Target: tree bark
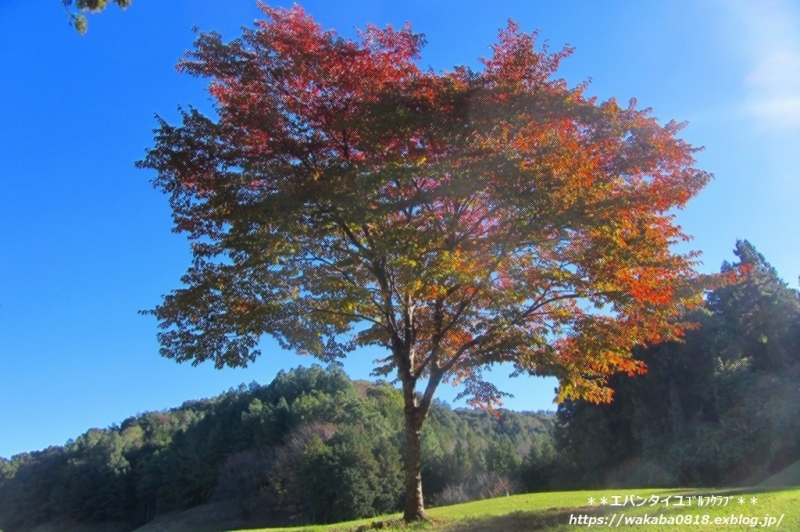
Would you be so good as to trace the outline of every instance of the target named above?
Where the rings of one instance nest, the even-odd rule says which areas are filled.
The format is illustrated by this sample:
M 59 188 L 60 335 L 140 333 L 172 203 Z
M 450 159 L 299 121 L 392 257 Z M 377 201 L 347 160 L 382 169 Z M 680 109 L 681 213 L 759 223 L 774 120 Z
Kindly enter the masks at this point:
M 412 389 L 411 405 L 406 397 L 405 417 L 405 498 L 403 519 L 406 523 L 427 519 L 424 509 L 421 475 L 421 428 L 424 417 L 414 402 L 413 391 Z

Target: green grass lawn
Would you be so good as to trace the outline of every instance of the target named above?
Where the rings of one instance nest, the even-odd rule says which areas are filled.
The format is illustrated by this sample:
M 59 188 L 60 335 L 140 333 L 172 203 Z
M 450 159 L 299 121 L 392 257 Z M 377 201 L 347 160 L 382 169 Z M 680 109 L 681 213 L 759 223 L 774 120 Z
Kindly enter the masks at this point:
M 754 528 L 788 531 L 800 531 L 800 488 L 783 489 L 747 488 L 727 489 L 722 488 L 696 490 L 674 489 L 667 490 L 648 489 L 537 493 L 491 499 L 426 510 L 432 522 L 406 527 L 401 524 L 399 514 L 338 524 L 287 528 L 258 529 L 259 532 L 320 531 L 330 532 L 378 529 L 397 530 L 401 529 L 462 532 L 519 532 L 533 530 L 571 531 L 610 528 L 629 530 L 667 531 L 678 530 L 738 531 Z M 703 496 L 703 503 L 716 502 L 716 505 L 698 504 L 699 496 Z M 580 516 L 584 516 L 580 524 L 570 524 L 570 518 L 575 523 Z M 652 524 L 654 518 L 663 522 L 672 524 Z M 605 523 L 597 524 L 597 518 L 607 519 Z M 716 496 L 716 501 L 708 501 L 709 496 Z M 588 525 L 589 518 L 594 519 L 594 524 Z M 599 503 L 604 496 L 606 505 Z M 745 503 L 739 503 L 740 496 Z

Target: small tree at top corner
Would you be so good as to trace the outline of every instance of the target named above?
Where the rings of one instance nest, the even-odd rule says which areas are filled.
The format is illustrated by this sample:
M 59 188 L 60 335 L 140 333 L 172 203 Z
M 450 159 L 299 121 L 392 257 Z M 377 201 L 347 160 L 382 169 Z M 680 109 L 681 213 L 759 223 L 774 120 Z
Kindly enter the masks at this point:
M 84 35 L 88 28 L 88 22 L 83 12 L 99 13 L 107 7 L 109 0 L 61 0 L 62 4 L 67 12 L 69 23 L 79 34 Z M 113 0 L 119 8 L 124 9 L 131 5 L 131 0 Z M 75 13 L 69 9 L 73 4 L 81 12 Z
M 263 334 L 275 337 L 284 348 L 332 361 L 359 347 L 378 344 L 388 356 L 376 362 L 376 375 L 395 375 L 402 385 L 405 407 L 405 521 L 424 518 L 420 468 L 420 431 L 439 383 L 460 384 L 473 405 L 497 405 L 504 394 L 481 377 L 495 363 L 513 363 L 516 373 L 559 378 L 558 400 L 569 398 L 610 401 L 607 378 L 616 372 L 641 373 L 645 368 L 631 356 L 631 347 L 680 338 L 686 326 L 681 311 L 699 306 L 708 280 L 694 271 L 696 252 L 676 255 L 669 247 L 687 239 L 669 211 L 680 208 L 707 183 L 711 175 L 694 168 L 693 147 L 676 137 L 682 125 L 671 122 L 662 126 L 646 111 L 584 96 L 585 84 L 572 88 L 553 75 L 571 48 L 551 53 L 510 21 L 478 72 L 463 67 L 440 73 L 421 70 L 415 62 L 425 41 L 407 25 L 399 30 L 369 26 L 353 41 L 321 29 L 299 6 L 283 9 L 261 6 L 267 18 L 228 44 L 216 33 L 201 34 L 179 70 L 209 79 L 217 116 L 206 116 L 195 109 L 183 110 L 181 126 L 159 119 L 154 146 L 137 166 L 158 171 L 153 184 L 169 195 L 176 231 L 188 233 L 195 259 L 178 288 L 151 312 L 160 322 L 161 355 L 183 362 L 213 361 L 216 367 L 246 365 L 259 357 L 258 343 Z

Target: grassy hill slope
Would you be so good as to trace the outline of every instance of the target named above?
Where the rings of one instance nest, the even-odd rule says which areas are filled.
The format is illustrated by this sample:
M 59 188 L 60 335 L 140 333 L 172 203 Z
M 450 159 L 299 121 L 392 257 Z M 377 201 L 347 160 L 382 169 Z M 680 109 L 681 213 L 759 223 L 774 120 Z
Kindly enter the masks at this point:
M 786 531 L 800 530 L 800 488 L 783 490 L 752 488 L 687 490 L 683 489 L 657 490 L 647 488 L 636 490 L 605 490 L 525 494 L 428 509 L 432 522 L 414 526 L 409 529 L 449 532 L 518 532 L 535 530 L 574 531 L 596 528 L 601 525 L 587 526 L 588 518 L 614 519 L 612 527 L 617 528 L 617 521 L 622 519 L 618 528 L 630 530 L 642 529 L 654 532 L 703 528 L 718 531 L 738 531 L 753 527 L 751 519 L 757 519 L 755 527 Z M 140 528 L 135 532 L 214 532 L 233 529 L 210 521 L 213 511 L 203 514 L 195 509 L 194 513 L 186 512 L 163 518 Z M 375 529 L 404 530 L 399 514 L 338 524 L 281 528 L 233 528 L 252 532 L 326 532 L 365 531 Z M 663 515 L 664 522 L 671 519 L 682 524 L 646 524 L 635 519 L 658 519 Z M 718 503 L 714 505 L 698 505 L 698 497 L 716 496 Z M 628 495 L 639 505 L 611 506 L 614 501 L 624 502 Z M 683 523 L 688 517 L 698 525 Z M 732 516 L 741 522 L 731 524 Z M 714 524 L 714 518 L 727 521 Z M 769 527 L 765 526 L 770 518 L 774 518 Z M 604 496 L 608 504 L 599 504 Z M 583 515 L 583 524 L 575 522 Z M 741 523 L 742 516 L 748 519 L 747 523 Z M 657 496 L 659 502 L 650 502 Z M 744 504 L 737 502 L 741 496 Z M 675 506 L 680 501 L 685 506 Z M 607 520 L 602 526 L 609 527 Z

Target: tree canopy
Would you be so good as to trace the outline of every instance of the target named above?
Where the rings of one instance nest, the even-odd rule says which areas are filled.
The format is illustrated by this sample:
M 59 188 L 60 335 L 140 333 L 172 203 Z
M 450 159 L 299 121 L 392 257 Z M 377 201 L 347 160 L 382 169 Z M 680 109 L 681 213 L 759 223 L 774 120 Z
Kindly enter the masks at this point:
M 695 148 L 676 137 L 683 124 L 661 124 L 647 111 L 585 96 L 586 83 L 571 88 L 554 75 L 571 48 L 551 53 L 510 21 L 478 72 L 462 67 L 439 73 L 417 67 L 424 39 L 407 25 L 399 30 L 369 26 L 354 41 L 324 30 L 298 6 L 284 9 L 261 6 L 267 18 L 226 44 L 218 33 L 202 33 L 178 69 L 209 79 L 217 116 L 206 116 L 194 108 L 182 110 L 182 124 L 174 127 L 160 117 L 154 145 L 137 165 L 158 171 L 153 184 L 169 195 L 176 231 L 188 233 L 195 259 L 178 288 L 150 313 L 160 320 L 161 355 L 196 364 L 210 359 L 217 366 L 245 366 L 259 356 L 258 343 L 263 334 L 275 337 L 283 347 L 332 361 L 361 346 L 378 345 L 389 351 L 374 369 L 377 375 L 395 374 L 403 386 L 406 433 L 406 519 L 423 518 L 419 455 L 420 431 L 440 382 L 460 383 L 473 404 L 493 406 L 504 394 L 482 378 L 482 372 L 498 362 L 512 363 L 517 374 L 552 375 L 559 378 L 558 397 L 610 401 L 609 377 L 618 372 L 644 372 L 644 364 L 632 356 L 631 348 L 680 338 L 688 325 L 682 312 L 701 306 L 705 278 L 694 271 L 696 252 L 674 254 L 670 246 L 689 239 L 674 222 L 673 209 L 680 208 L 708 182 L 710 175 L 694 167 Z

